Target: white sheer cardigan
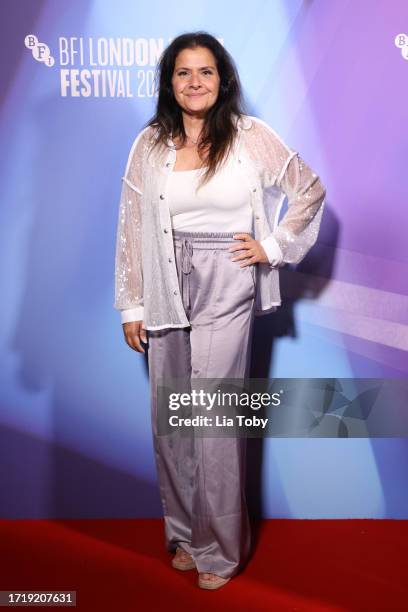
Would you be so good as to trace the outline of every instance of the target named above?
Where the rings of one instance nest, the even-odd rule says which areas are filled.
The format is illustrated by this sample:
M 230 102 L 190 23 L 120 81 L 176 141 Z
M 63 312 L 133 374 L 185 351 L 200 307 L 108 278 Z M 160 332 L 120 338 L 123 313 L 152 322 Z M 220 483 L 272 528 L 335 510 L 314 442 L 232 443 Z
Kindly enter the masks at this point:
M 133 143 L 128 158 L 121 188 L 116 239 L 115 268 L 115 294 L 114 307 L 121 312 L 121 321 L 143 320 L 145 328 L 152 330 L 189 326 L 180 294 L 174 256 L 170 214 L 167 198 L 168 178 L 176 159 L 176 151 L 171 136 L 165 146 L 151 148 L 156 128 L 149 126 L 140 131 Z M 259 316 L 276 310 L 281 304 L 279 284 L 279 267 L 287 263 L 298 264 L 316 242 L 324 208 L 326 191 L 319 178 L 298 153 L 290 148 L 267 123 L 254 116 L 234 116 L 238 132 L 232 152 L 239 162 L 251 192 L 251 203 L 254 215 L 254 236 L 256 240 L 276 241 L 281 255 L 278 263 L 257 263 L 257 286 L 255 302 L 255 315 Z M 287 211 L 279 222 L 279 215 L 286 196 L 288 204 Z

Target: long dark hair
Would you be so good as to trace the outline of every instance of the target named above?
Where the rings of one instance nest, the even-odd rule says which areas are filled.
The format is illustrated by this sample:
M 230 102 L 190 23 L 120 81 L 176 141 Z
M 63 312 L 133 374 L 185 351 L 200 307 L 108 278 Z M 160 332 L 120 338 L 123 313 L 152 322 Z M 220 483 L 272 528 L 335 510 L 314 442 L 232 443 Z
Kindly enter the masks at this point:
M 173 137 L 177 136 L 184 145 L 186 139 L 181 108 L 175 99 L 171 82 L 177 55 L 185 48 L 205 47 L 214 55 L 220 79 L 219 95 L 216 101 L 206 114 L 200 140 L 198 146 L 198 154 L 206 164 L 207 168 L 201 179 L 201 185 L 208 181 L 215 173 L 227 156 L 233 143 L 237 130 L 233 116 L 244 114 L 242 99 L 242 92 L 238 73 L 233 59 L 228 52 L 216 38 L 204 31 L 198 31 L 190 33 L 181 34 L 172 41 L 163 52 L 157 65 L 155 78 L 158 97 L 155 115 L 144 125 L 158 128 L 154 146 L 159 145 L 167 146 L 167 141 L 171 132 Z M 208 150 L 206 158 L 202 155 L 207 146 Z

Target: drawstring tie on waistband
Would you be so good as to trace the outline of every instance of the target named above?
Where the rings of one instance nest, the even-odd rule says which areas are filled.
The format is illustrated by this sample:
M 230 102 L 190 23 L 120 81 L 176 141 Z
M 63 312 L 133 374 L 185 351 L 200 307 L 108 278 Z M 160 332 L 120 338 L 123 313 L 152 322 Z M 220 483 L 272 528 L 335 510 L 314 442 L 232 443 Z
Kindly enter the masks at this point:
M 189 275 L 191 272 L 193 266 L 192 264 L 193 246 L 191 241 L 187 238 L 183 238 L 181 245 L 181 269 L 183 273 L 181 280 L 182 282 L 182 291 L 183 301 L 186 305 L 187 308 L 190 308 L 190 302 Z

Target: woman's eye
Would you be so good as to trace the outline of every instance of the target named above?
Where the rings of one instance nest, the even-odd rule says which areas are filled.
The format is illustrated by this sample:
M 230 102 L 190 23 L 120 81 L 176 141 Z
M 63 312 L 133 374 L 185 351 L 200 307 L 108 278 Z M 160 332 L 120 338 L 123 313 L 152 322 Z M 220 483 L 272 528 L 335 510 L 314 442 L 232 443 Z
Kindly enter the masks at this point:
M 183 76 L 188 73 L 187 72 L 183 70 L 184 71 L 180 71 L 176 74 L 178 74 L 178 76 Z M 210 70 L 205 70 L 204 69 L 203 74 L 207 75 L 211 75 L 212 73 L 212 71 Z

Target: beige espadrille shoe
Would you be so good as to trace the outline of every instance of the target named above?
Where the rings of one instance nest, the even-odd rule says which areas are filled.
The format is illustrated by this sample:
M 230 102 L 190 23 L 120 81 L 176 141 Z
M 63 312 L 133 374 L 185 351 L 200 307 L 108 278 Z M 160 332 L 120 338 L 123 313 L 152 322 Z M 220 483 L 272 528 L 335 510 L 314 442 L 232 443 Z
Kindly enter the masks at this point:
M 201 588 L 210 590 L 214 590 L 219 588 L 223 586 L 232 579 L 230 578 L 224 578 L 216 575 L 216 574 L 207 573 L 199 574 L 198 585 Z M 203 577 L 207 575 L 207 578 Z M 209 575 L 212 578 L 208 578 Z
M 195 562 L 191 555 L 189 554 L 181 548 L 177 546 L 176 553 L 171 562 L 174 568 L 183 571 L 188 570 L 196 568 Z

